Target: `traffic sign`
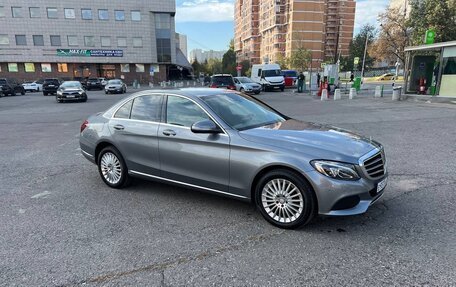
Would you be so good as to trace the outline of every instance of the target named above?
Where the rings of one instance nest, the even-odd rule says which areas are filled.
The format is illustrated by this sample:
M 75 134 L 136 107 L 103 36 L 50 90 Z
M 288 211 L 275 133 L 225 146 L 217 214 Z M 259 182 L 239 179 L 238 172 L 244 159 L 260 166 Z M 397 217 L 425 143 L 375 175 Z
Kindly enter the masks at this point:
M 360 60 L 360 58 L 359 57 L 355 57 L 354 60 L 354 65 L 358 65 Z

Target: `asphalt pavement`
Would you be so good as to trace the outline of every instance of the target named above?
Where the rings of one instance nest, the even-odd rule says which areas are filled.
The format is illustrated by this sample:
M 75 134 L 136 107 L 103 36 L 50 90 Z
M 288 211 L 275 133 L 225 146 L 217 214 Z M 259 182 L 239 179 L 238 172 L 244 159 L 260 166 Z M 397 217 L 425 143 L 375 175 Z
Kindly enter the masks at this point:
M 255 209 L 247 203 L 187 189 L 158 183 L 136 180 L 131 187 L 121 190 L 110 189 L 100 180 L 96 167 L 80 155 L 78 140 L 80 125 L 88 115 L 105 109 L 126 95 L 112 95 L 91 91 L 87 103 L 56 103 L 55 98 L 37 93 L 21 96 L 0 98 L 0 286 L 349 286 L 456 286 L 456 160 L 456 105 L 408 101 L 392 102 L 390 98 L 359 97 L 353 100 L 325 101 L 289 91 L 283 93 L 277 92 L 263 93 L 257 96 L 288 115 L 298 119 L 332 124 L 370 136 L 384 144 L 388 158 L 389 180 L 384 196 L 363 215 L 348 217 L 320 217 L 304 228 L 292 231 L 279 229 L 267 223 Z

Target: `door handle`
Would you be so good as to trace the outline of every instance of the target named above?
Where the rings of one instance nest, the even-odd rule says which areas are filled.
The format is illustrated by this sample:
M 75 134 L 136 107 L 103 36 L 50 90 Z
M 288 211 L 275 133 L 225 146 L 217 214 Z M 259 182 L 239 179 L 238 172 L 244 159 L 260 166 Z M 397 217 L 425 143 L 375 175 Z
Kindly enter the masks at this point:
M 173 130 L 167 129 L 162 132 L 164 134 L 162 135 L 169 136 L 175 136 L 176 134 L 177 133 Z
M 113 128 L 117 130 L 124 130 L 124 126 L 122 125 L 115 125 Z

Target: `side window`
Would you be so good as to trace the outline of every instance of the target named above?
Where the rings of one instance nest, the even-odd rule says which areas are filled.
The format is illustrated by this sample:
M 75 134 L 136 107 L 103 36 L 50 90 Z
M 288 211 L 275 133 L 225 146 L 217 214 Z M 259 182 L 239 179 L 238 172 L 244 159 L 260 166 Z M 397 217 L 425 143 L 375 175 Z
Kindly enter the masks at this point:
M 262 69 L 258 69 L 258 77 L 261 77 L 262 71 Z
M 209 119 L 206 113 L 197 105 L 191 101 L 187 99 L 175 96 L 168 96 L 167 107 L 167 123 L 180 126 L 189 127 L 194 123 L 202 120 Z
M 130 117 L 130 113 L 133 101 L 130 101 L 126 103 L 115 113 L 114 118 L 129 119 Z
M 133 104 L 131 112 L 131 119 L 147 121 L 160 122 L 160 115 L 162 99 L 162 95 L 151 95 L 149 96 L 142 96 L 135 98 Z

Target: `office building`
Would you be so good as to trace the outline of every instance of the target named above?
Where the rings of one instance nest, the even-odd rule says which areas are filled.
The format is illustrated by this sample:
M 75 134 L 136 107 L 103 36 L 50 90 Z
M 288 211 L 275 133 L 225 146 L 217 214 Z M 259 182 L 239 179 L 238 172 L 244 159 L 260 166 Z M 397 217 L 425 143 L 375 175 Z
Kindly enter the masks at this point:
M 237 56 L 237 61 L 248 60 L 253 64 L 278 61 L 281 56 L 290 56 L 291 52 L 299 48 L 309 49 L 312 53 L 312 63 L 314 67 L 319 67 L 322 61 L 336 62 L 340 56 L 347 56 L 349 44 L 353 36 L 356 1 L 352 0 L 339 1 L 333 0 L 315 0 L 311 1 L 301 0 L 237 0 L 235 6 L 235 49 Z
M 88 0 L 49 0 L 37 1 L 15 0 L 4 0 L 0 4 L 0 77 L 12 77 L 22 80 L 31 80 L 55 77 L 65 79 L 92 77 L 123 78 L 128 82 L 135 80 L 143 82 L 167 80 L 170 71 L 180 66 L 176 61 L 175 16 L 175 0 L 139 0 L 135 1 L 109 0 L 92 1 Z

